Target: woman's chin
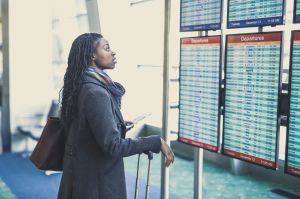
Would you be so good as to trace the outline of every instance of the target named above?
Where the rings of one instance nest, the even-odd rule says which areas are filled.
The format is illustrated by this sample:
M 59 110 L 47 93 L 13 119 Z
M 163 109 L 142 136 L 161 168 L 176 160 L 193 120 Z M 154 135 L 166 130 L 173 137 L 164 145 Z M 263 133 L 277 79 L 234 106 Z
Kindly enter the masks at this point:
M 111 66 L 112 69 L 116 67 L 115 66 L 117 62 L 115 60 L 112 64 L 112 68 Z

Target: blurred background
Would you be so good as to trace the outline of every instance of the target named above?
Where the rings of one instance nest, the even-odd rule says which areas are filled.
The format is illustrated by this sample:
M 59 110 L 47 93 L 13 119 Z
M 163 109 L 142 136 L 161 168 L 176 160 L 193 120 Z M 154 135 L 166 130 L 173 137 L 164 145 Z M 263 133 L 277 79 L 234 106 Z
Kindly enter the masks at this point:
M 114 70 L 107 71 L 113 80 L 121 83 L 126 88 L 126 93 L 122 100 L 122 112 L 125 120 L 131 120 L 137 117 L 146 117 L 129 132 L 129 137 L 157 134 L 161 134 L 162 125 L 163 93 L 164 5 L 165 1 L 159 0 L 134 1 L 129 0 L 1 0 L 0 25 L 0 90 L 1 98 L 0 177 L 0 198 L 45 199 L 56 198 L 60 179 L 62 173 L 44 172 L 36 169 L 28 158 L 35 145 L 48 116 L 55 112 L 60 89 L 63 83 L 63 78 L 67 65 L 67 60 L 72 41 L 81 33 L 90 32 L 99 32 L 109 41 L 111 48 L 115 51 L 118 62 Z M 203 198 L 298 198 L 300 194 L 300 182 L 299 178 L 283 174 L 283 170 L 285 154 L 286 129 L 281 127 L 279 145 L 279 171 L 274 171 L 246 163 L 204 150 L 203 180 Z M 170 168 L 170 198 L 187 199 L 194 198 L 194 147 L 177 142 L 178 122 L 178 109 L 171 107 L 169 114 L 170 142 L 176 156 L 175 162 Z M 180 33 L 180 0 L 172 0 L 170 20 L 169 51 L 169 63 L 170 79 L 176 79 L 170 82 L 169 99 L 171 105 L 178 106 L 179 86 L 179 69 L 180 37 L 196 36 L 191 32 Z M 290 31 L 300 27 L 292 24 L 293 0 L 287 0 L 286 24 L 272 29 L 285 31 L 284 43 L 283 82 L 288 83 L 288 78 Z M 150 189 L 150 199 L 160 198 L 161 182 L 161 156 L 156 154 L 151 172 Z M 133 156 L 125 159 L 128 198 L 133 198 L 137 157 Z M 147 163 L 147 158 L 142 156 L 141 169 L 141 186 L 139 199 L 144 197 Z M 240 30 L 224 28 L 222 34 L 238 33 Z M 247 28 L 249 32 L 256 32 L 256 28 Z M 220 29 L 212 34 L 221 34 Z

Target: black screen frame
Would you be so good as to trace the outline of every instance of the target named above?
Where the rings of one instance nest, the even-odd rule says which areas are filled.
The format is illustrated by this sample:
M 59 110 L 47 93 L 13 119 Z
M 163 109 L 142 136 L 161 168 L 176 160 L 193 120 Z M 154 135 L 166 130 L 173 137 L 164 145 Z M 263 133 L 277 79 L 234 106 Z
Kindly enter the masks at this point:
M 225 98 L 224 105 L 223 110 L 224 108 L 223 117 L 223 121 L 222 142 L 222 148 L 221 153 L 226 156 L 237 159 L 256 165 L 264 167 L 269 169 L 276 170 L 278 169 L 279 143 L 280 124 L 279 119 L 281 114 L 280 111 L 281 101 L 282 83 L 281 85 L 282 79 L 282 54 L 283 54 L 282 50 L 283 50 L 282 46 L 283 36 L 283 32 L 281 31 L 274 31 L 272 32 L 268 32 L 250 33 L 234 34 L 230 34 L 226 35 L 225 44 L 225 52 L 224 73 L 224 94 Z M 277 105 L 277 115 L 276 134 L 275 163 L 275 167 L 270 167 L 250 161 L 234 156 L 225 153 L 224 150 L 224 140 L 225 124 L 226 104 L 226 86 L 227 66 L 227 53 L 228 37 L 231 36 L 251 35 L 255 34 L 256 35 L 263 34 L 267 34 L 268 33 L 281 33 L 280 48 L 279 72 L 278 88 Z
M 180 19 L 179 26 L 180 26 L 179 30 L 180 28 L 179 32 L 186 32 L 201 31 L 216 30 L 220 30 L 222 27 L 223 11 L 223 1 L 225 0 L 220 0 L 221 5 L 220 8 L 220 25 L 219 23 L 220 28 L 206 28 L 191 30 L 182 30 L 182 24 L 181 26 L 182 20 L 182 0 L 180 0 Z
M 294 24 L 299 23 L 300 23 L 300 19 L 299 21 L 297 21 L 297 17 L 296 13 L 297 9 L 297 0 L 294 0 L 293 16 L 293 23 L 296 23 Z
M 221 114 L 221 96 L 222 76 L 222 36 L 220 35 L 213 35 L 211 36 L 204 36 L 188 37 L 184 37 L 180 38 L 180 50 L 179 77 L 179 99 L 178 118 L 178 135 L 177 140 L 178 142 L 186 144 L 192 146 L 213 152 L 218 153 L 220 149 L 220 134 Z M 219 63 L 219 84 L 218 103 L 218 119 L 217 146 L 217 150 L 213 150 L 201 147 L 198 147 L 200 146 L 185 142 L 181 140 L 180 139 L 180 107 L 181 101 L 180 96 L 181 88 L 180 90 L 181 80 L 181 59 L 182 55 L 181 54 L 182 44 L 182 40 L 188 38 L 206 38 L 209 37 L 219 37 L 220 41 L 219 46 L 220 46 Z
M 241 26 L 233 27 L 229 27 L 229 8 L 230 0 L 228 0 L 227 5 L 227 14 L 226 19 L 227 17 L 227 23 L 226 25 L 227 29 L 231 29 L 244 28 L 255 27 L 259 27 L 270 26 L 283 25 L 285 24 L 284 19 L 284 15 L 286 7 L 285 4 L 286 6 L 285 1 L 287 0 L 282 0 L 283 2 L 283 6 L 281 18 L 282 19 L 282 23 L 270 24 L 255 25 Z M 257 20 L 259 20 L 258 18 Z
M 300 173 L 299 175 L 292 173 L 288 172 L 288 155 L 289 133 L 290 117 L 291 113 L 290 115 L 291 96 L 292 75 L 293 63 L 293 57 L 294 41 L 294 37 L 295 33 L 299 32 L 300 34 L 300 30 L 295 30 L 291 32 L 290 50 L 290 59 L 289 72 L 289 76 L 288 93 L 288 111 L 289 109 L 287 116 L 287 123 L 286 140 L 285 157 L 285 170 L 284 168 L 285 173 L 290 175 L 300 177 Z

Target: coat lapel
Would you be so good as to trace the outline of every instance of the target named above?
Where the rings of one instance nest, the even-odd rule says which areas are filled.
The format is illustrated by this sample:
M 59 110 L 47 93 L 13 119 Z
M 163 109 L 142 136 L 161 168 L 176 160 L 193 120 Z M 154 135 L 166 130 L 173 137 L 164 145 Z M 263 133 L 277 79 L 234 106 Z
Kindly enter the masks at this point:
M 114 105 L 114 109 L 120 121 L 122 121 L 124 124 L 124 120 L 121 113 L 120 109 L 119 109 L 115 98 L 107 88 L 105 84 L 101 82 L 100 82 L 96 79 L 87 75 L 84 75 L 82 83 L 92 83 L 100 86 L 106 89 L 112 99 Z

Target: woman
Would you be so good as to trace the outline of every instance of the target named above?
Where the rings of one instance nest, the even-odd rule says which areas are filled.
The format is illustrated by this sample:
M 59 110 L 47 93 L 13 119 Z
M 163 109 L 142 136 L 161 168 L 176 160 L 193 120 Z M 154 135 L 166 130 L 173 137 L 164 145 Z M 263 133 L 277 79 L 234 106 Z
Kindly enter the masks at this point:
M 63 173 L 58 194 L 58 199 L 126 199 L 126 188 L 125 181 L 123 157 L 139 154 L 148 151 L 156 153 L 162 152 L 166 156 L 165 166 L 169 166 L 174 160 L 174 155 L 172 151 L 165 141 L 158 136 L 141 137 L 136 139 L 125 138 L 125 132 L 130 129 L 126 127 L 125 122 L 120 111 L 121 103 L 121 98 L 125 91 L 122 85 L 114 81 L 103 71 L 109 69 L 114 69 L 116 63 L 115 52 L 111 50 L 108 41 L 101 34 L 93 33 L 86 33 L 77 37 L 72 44 L 68 59 L 68 66 L 64 78 L 64 82 L 61 106 L 61 119 L 66 130 L 67 136 L 63 166 Z M 126 123 L 132 126 L 132 121 Z

